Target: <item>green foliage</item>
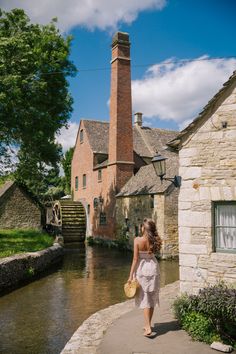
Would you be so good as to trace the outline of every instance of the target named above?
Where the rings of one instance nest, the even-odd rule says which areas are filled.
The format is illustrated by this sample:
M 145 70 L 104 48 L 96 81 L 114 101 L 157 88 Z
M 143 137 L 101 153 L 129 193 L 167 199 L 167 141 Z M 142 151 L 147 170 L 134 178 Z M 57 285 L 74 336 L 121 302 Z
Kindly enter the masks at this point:
M 207 317 L 200 313 L 195 312 L 191 312 L 186 314 L 185 314 L 183 318 L 182 319 L 182 326 L 191 336 L 194 340 L 197 340 L 205 342 L 209 344 L 213 342 L 214 341 L 220 341 L 220 337 L 217 333 L 211 321 Z
M 75 66 L 69 59 L 72 36 L 65 37 L 61 35 L 55 26 L 55 20 L 47 25 L 32 24 L 22 9 L 15 9 L 9 12 L 0 12 L 0 136 L 0 148 L 1 156 L 7 157 L 9 148 L 15 149 L 19 162 L 16 178 L 25 181 L 27 185 L 29 180 L 33 181 L 40 186 L 40 180 L 45 174 L 47 166 L 55 166 L 60 161 L 61 153 L 61 148 L 55 141 L 55 135 L 61 127 L 66 125 L 72 110 L 72 98 L 68 92 L 68 85 L 67 76 L 73 76 L 76 72 Z M 1 158 L 0 163 L 8 163 Z M 6 170 L 3 167 L 2 172 Z
M 29 252 L 33 252 L 44 249 L 51 246 L 53 243 L 53 238 L 46 233 L 37 230 L 31 229 L 16 229 L 12 230 L 0 230 L 0 246 L 1 244 L 0 258 L 10 256 L 19 253 Z
M 5 182 L 10 180 L 14 180 L 14 175 L 12 174 L 7 174 L 3 176 L 0 176 L 0 187 L 2 187 L 5 183 Z
M 116 238 L 115 243 L 116 243 L 118 248 L 123 249 L 130 249 L 129 234 L 127 230 L 127 226 L 125 225 L 118 225 L 116 228 Z
M 181 294 L 181 296 L 180 296 L 173 302 L 172 307 L 174 314 L 175 318 L 178 319 L 179 323 L 182 324 L 182 321 L 187 314 L 191 311 L 191 305 L 189 297 L 187 294 Z
M 92 246 L 90 245 L 94 245 L 94 237 L 92 236 L 90 236 L 86 238 L 86 241 L 87 245 Z
M 217 336 L 227 343 L 235 345 L 236 341 L 236 289 L 228 286 L 223 282 L 220 282 L 215 285 L 200 290 L 198 295 L 182 295 L 175 300 L 172 306 L 174 311 L 175 316 L 183 327 L 191 334 L 193 338 L 207 342 L 207 343 Z
M 27 270 L 27 275 L 30 277 L 34 276 L 35 272 L 35 269 L 33 267 L 29 267 Z
M 62 164 L 65 176 L 64 178 L 65 184 L 65 185 L 64 189 L 66 194 L 71 194 L 71 165 L 74 149 L 72 146 L 69 150 L 67 150 L 62 160 Z

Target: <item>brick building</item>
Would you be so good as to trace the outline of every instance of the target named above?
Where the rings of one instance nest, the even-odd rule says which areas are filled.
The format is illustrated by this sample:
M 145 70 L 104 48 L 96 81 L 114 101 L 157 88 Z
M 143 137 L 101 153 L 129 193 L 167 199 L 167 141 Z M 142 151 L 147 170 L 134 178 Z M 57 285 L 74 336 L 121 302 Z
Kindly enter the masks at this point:
M 142 113 L 135 114 L 134 125 L 132 125 L 131 81 L 130 72 L 130 44 L 128 34 L 119 32 L 113 37 L 112 46 L 111 76 L 110 117 L 110 122 L 82 119 L 78 130 L 72 162 L 71 181 L 73 200 L 82 202 L 85 208 L 87 217 L 87 235 L 98 237 L 116 238 L 118 207 L 116 197 L 128 181 L 135 177 L 138 172 L 146 168 L 152 169 L 151 160 L 157 151 L 164 150 L 165 144 L 176 136 L 177 132 L 150 128 L 142 126 Z M 170 182 L 162 185 L 162 193 L 169 188 Z M 165 153 L 171 155 L 177 160 L 177 154 L 169 152 Z

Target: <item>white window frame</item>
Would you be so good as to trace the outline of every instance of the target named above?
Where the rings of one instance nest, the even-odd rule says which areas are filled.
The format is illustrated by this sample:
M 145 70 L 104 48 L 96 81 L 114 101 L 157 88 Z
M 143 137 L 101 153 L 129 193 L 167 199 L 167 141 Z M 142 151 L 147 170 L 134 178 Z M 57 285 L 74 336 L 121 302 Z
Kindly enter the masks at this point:
M 214 202 L 214 244 L 213 244 L 215 252 L 236 253 L 236 201 L 222 201 L 220 202 Z M 219 214 L 221 208 L 223 213 L 223 208 L 231 206 L 235 209 L 235 217 L 233 216 L 234 219 L 226 214 L 225 215 L 225 222 L 223 219 L 223 214 L 221 218 Z M 220 218 L 222 221 L 219 221 Z M 225 208 L 225 212 L 227 211 Z M 227 226 L 227 222 L 229 223 Z M 224 243 L 224 247 L 222 246 Z M 221 241 L 220 239 L 221 236 Z

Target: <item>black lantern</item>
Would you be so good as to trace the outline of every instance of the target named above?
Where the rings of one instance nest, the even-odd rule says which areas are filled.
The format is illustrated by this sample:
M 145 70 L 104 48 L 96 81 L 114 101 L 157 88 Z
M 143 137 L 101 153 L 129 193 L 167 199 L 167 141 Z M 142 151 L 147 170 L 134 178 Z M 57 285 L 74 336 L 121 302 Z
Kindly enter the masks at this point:
M 159 154 L 155 155 L 151 161 L 153 165 L 155 171 L 157 175 L 161 180 L 162 182 L 163 178 L 165 180 L 171 181 L 175 186 L 176 187 L 180 187 L 181 183 L 181 177 L 179 176 L 175 176 L 172 178 L 166 178 L 164 177 L 166 173 L 166 162 L 167 158 L 164 157 Z
M 159 154 L 158 154 L 152 159 L 152 163 L 156 173 L 156 174 L 160 177 L 161 181 L 166 173 L 166 159 L 168 159 L 164 157 Z

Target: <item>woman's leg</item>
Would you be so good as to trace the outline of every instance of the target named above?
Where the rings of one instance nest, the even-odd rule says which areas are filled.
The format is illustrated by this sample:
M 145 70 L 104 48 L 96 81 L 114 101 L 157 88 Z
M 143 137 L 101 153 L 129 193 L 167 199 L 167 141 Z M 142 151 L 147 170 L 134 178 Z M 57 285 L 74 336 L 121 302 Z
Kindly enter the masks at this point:
M 150 326 L 151 324 L 151 323 L 154 311 L 154 307 L 151 307 L 150 310 Z
M 149 333 L 151 330 L 151 319 L 152 315 L 151 312 L 151 308 L 144 308 L 144 328 L 147 333 Z

